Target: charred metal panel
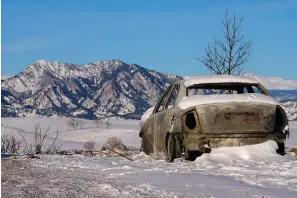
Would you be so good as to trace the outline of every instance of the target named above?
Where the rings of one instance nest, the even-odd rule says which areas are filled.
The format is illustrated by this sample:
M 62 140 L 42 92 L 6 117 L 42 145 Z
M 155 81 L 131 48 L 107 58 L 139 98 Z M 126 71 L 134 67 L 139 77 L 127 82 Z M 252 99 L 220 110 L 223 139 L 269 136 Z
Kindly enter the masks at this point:
M 229 103 L 225 104 L 216 104 L 196 106 L 202 130 L 202 132 L 207 133 L 236 133 L 257 132 L 261 132 L 272 133 L 274 129 L 275 123 L 275 105 L 254 103 L 243 104 L 241 103 Z
M 192 134 L 185 137 L 185 148 L 188 150 L 200 150 L 203 146 L 207 145 L 211 148 L 215 148 L 225 146 L 239 146 L 257 144 L 262 143 L 268 140 L 274 140 L 279 143 L 283 142 L 285 141 L 285 137 L 282 133 L 274 134 L 262 133 L 258 133 L 254 132 L 256 133 L 240 134 L 207 134 L 197 133 L 196 135 Z

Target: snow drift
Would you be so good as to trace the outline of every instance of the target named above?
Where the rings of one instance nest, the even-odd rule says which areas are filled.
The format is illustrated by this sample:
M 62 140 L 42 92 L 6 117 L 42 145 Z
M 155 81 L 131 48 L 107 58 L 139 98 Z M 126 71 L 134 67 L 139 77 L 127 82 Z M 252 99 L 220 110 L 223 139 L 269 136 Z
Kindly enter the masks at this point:
M 210 162 L 227 163 L 232 163 L 236 161 L 256 161 L 260 160 L 265 161 L 270 160 L 281 159 L 284 157 L 276 153 L 276 148 L 277 150 L 278 146 L 276 142 L 272 140 L 267 140 L 269 141 L 259 144 L 242 146 L 232 147 L 224 147 L 216 148 L 212 149 L 211 153 L 209 154 L 204 154 L 200 157 L 197 158 L 195 162 L 200 163 Z

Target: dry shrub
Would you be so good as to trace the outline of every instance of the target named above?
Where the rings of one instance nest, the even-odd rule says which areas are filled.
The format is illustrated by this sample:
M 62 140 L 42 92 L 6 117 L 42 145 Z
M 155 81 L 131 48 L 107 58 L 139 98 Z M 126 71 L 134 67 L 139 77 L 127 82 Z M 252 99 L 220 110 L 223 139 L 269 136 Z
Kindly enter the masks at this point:
M 76 118 L 70 118 L 67 122 L 68 126 L 71 127 L 75 130 L 81 128 L 82 128 L 85 123 L 84 121 Z
M 99 117 L 98 119 L 94 120 L 95 124 L 96 124 L 97 128 L 103 128 L 103 119 L 102 121 Z
M 105 124 L 107 129 L 111 127 L 111 123 L 109 121 L 105 121 Z
M 83 148 L 87 150 L 87 151 L 91 151 L 95 150 L 95 141 L 87 141 L 83 143 Z
M 21 146 L 22 142 L 23 141 L 18 139 L 14 136 L 9 136 L 6 134 L 2 133 L 1 138 L 1 153 L 17 153 L 19 150 Z
M 106 142 L 106 144 L 105 144 L 107 148 L 114 149 L 124 150 L 125 151 L 129 149 L 123 144 L 121 139 L 117 137 L 109 137 Z

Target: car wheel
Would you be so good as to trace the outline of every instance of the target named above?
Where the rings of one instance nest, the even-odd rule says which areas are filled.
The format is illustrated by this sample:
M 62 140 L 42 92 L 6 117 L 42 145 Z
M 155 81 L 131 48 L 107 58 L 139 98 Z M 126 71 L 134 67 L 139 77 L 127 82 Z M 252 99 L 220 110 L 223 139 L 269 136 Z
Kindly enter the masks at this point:
M 281 155 L 285 155 L 285 144 L 283 143 L 277 143 L 278 145 L 278 150 L 277 148 L 276 152 Z
M 199 151 L 187 151 L 186 153 L 185 160 L 194 161 L 195 161 L 197 157 L 202 156 L 200 155 L 204 154 Z
M 170 162 L 174 162 L 173 161 L 175 158 L 176 146 L 176 142 L 174 136 L 170 134 L 167 139 L 166 155 L 166 161 Z

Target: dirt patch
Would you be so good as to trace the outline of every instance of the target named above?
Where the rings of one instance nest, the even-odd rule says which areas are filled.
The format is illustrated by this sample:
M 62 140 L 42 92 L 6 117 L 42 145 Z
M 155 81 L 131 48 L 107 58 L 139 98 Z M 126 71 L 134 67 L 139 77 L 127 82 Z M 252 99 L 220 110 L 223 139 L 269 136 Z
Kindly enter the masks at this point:
M 108 195 L 101 192 L 99 188 L 97 187 L 102 181 L 103 176 L 98 173 L 76 170 L 78 171 L 59 169 L 54 169 L 49 167 L 33 166 L 32 160 L 39 160 L 37 159 L 28 159 L 26 160 L 1 160 L 1 168 L 2 172 L 1 177 L 2 180 L 1 185 L 1 197 L 10 198 L 14 197 L 18 198 L 22 197 L 26 198 L 55 197 L 108 197 Z

